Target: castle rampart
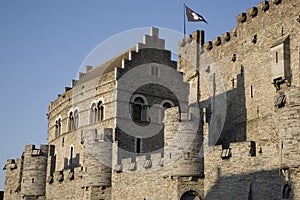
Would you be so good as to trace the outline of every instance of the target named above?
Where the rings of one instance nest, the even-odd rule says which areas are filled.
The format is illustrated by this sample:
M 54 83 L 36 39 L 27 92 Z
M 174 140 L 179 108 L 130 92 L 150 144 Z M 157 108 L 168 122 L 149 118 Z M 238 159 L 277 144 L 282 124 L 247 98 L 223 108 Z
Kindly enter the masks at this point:
M 165 49 L 165 40 L 158 38 L 158 28 L 152 28 L 150 35 L 145 36 L 143 41 L 98 67 L 86 66 L 85 72 L 80 72 L 77 80 L 72 80 L 72 87 L 67 87 L 48 108 L 48 145 L 41 145 L 39 150 L 33 145 L 27 145 L 22 157 L 16 160 L 8 160 L 5 167 L 6 171 L 5 199 L 84 199 L 182 199 L 230 200 L 237 199 L 261 200 L 270 199 L 300 199 L 299 167 L 300 163 L 299 134 L 300 104 L 300 63 L 299 44 L 300 0 L 272 0 L 263 2 L 236 16 L 236 27 L 205 43 L 203 31 L 197 30 L 179 42 L 178 72 L 176 62 L 171 60 L 171 52 Z

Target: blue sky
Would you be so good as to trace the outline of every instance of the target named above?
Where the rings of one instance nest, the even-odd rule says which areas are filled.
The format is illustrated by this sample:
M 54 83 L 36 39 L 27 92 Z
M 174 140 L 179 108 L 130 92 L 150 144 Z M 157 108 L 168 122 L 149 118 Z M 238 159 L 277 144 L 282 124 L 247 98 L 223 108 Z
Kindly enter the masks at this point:
M 205 30 L 206 42 L 234 28 L 236 21 L 236 15 L 258 4 L 259 0 L 238 1 L 234 0 L 166 0 L 162 1 L 156 0 L 149 1 L 139 0 L 124 1 L 110 0 L 93 0 L 89 1 L 69 0 L 51 0 L 46 1 L 30 0 L 25 1 L 7 0 L 0 0 L 0 64 L 1 70 L 0 89 L 1 93 L 0 106 L 0 131 L 1 135 L 0 146 L 0 167 L 4 167 L 6 159 L 20 157 L 26 144 L 36 144 L 47 143 L 47 119 L 46 115 L 48 106 L 58 95 L 63 92 L 65 86 L 70 86 L 71 80 L 75 78 L 80 67 L 85 58 L 99 43 L 116 34 L 133 29 L 154 26 L 183 32 L 183 3 L 185 3 L 195 11 L 204 16 L 210 25 L 203 23 L 187 23 L 187 33 L 200 29 Z M 0 170 L 0 190 L 4 189 L 5 171 Z M 112 57 L 120 53 L 112 46 L 108 56 Z M 141 36 L 135 42 L 141 41 Z

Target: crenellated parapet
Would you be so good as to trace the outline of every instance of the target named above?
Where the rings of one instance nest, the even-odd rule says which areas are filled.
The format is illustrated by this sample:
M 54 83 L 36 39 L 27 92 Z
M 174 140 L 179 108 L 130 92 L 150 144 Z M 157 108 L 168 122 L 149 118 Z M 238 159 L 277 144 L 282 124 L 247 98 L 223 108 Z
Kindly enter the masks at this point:
M 246 37 L 247 32 L 252 32 L 256 29 L 259 30 L 263 29 L 262 24 L 271 25 L 279 22 L 275 16 L 276 21 L 272 21 L 272 17 L 269 16 L 280 14 L 280 10 L 285 9 L 291 9 L 288 7 L 292 4 L 287 0 L 271 0 L 269 1 L 263 1 L 255 7 L 251 7 L 245 12 L 240 13 L 236 17 L 236 27 L 229 32 L 227 32 L 218 37 L 215 38 L 211 41 L 207 41 L 204 45 L 204 49 L 209 51 L 217 47 L 222 46 L 231 41 L 235 38 L 242 38 Z M 294 22 L 298 20 L 297 16 L 296 14 Z M 298 6 L 294 5 L 292 9 L 294 9 Z
M 164 165 L 164 158 L 162 153 L 148 153 L 150 154 L 138 155 L 132 156 L 131 158 L 127 158 L 121 159 L 120 163 L 115 167 L 115 170 L 120 173 L 121 172 L 140 172 L 152 170 L 156 170 L 162 168 Z
M 76 181 L 82 181 L 83 173 L 83 167 L 75 167 L 77 168 L 69 169 L 64 169 L 60 171 L 56 171 L 51 175 L 47 177 L 47 183 L 51 185 L 54 184 L 54 185 L 60 183 Z

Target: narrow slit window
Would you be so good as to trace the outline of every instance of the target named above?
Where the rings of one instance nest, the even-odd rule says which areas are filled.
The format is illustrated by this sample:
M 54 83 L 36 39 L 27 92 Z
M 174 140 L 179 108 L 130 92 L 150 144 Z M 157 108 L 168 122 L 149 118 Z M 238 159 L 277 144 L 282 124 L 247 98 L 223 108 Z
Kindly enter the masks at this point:
M 137 138 L 136 143 L 136 153 L 141 153 L 141 139 L 139 138 Z
M 72 164 L 73 155 L 74 147 L 71 147 L 70 150 L 70 164 Z

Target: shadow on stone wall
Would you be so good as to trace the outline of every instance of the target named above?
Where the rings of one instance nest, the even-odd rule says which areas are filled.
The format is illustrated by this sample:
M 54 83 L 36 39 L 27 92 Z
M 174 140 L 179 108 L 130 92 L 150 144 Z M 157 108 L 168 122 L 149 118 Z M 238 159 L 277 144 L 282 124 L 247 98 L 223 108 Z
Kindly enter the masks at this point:
M 233 79 L 231 80 L 233 89 L 221 94 L 217 95 L 213 95 L 207 100 L 201 102 L 201 107 L 206 109 L 206 113 L 205 122 L 209 124 L 209 142 L 208 140 L 210 146 L 216 145 L 221 145 L 225 148 L 229 148 L 229 143 L 237 142 L 246 141 L 246 102 L 244 80 L 243 69 L 241 69 L 241 73 L 237 75 L 236 81 Z M 215 92 L 215 87 L 219 87 L 214 85 L 214 90 Z
M 284 182 L 284 178 L 280 174 L 278 169 L 271 170 L 265 171 L 260 171 L 252 173 L 242 174 L 227 176 L 222 176 L 222 170 L 219 168 L 217 168 L 219 175 L 215 183 L 211 189 L 207 193 L 205 199 L 208 200 L 261 200 L 272 200 L 281 199 L 282 195 L 282 183 Z M 289 200 L 294 199 L 292 198 L 288 198 Z
M 80 155 L 78 152 L 75 157 L 68 159 L 69 158 L 64 158 L 64 169 L 72 169 L 80 166 Z

